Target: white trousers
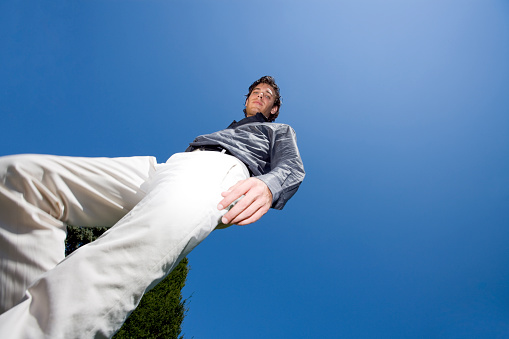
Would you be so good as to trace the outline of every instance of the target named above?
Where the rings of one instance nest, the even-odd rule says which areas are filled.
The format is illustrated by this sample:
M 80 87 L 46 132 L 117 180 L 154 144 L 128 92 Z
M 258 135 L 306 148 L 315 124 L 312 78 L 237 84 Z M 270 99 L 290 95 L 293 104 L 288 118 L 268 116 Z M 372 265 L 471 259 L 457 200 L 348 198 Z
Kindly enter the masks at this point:
M 250 177 L 244 164 L 234 157 L 217 152 L 176 153 L 165 164 L 157 164 L 154 157 L 108 158 L 82 158 L 41 155 L 23 155 L 0 157 L 0 314 L 0 338 L 90 338 L 111 337 L 121 326 L 130 312 L 134 310 L 144 293 L 160 281 L 196 246 L 216 228 L 225 212 L 217 210 L 217 205 L 222 198 L 220 194 L 238 181 Z M 64 241 L 66 237 L 66 224 L 77 226 L 113 226 L 94 242 L 82 247 L 64 259 Z

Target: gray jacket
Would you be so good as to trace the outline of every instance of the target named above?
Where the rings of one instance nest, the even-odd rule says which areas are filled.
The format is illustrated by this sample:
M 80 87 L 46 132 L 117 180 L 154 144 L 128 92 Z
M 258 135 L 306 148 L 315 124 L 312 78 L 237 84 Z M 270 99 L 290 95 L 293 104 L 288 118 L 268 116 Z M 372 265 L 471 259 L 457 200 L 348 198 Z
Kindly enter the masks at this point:
M 273 196 L 272 208 L 282 209 L 288 200 L 295 194 L 305 175 L 303 164 L 298 150 L 295 131 L 288 125 L 268 122 L 261 112 L 253 116 L 245 118 L 238 122 L 235 121 L 225 129 L 214 133 L 198 136 L 186 151 L 191 151 L 194 147 L 218 145 L 226 149 L 245 164 L 253 176 L 263 181 L 269 188 Z

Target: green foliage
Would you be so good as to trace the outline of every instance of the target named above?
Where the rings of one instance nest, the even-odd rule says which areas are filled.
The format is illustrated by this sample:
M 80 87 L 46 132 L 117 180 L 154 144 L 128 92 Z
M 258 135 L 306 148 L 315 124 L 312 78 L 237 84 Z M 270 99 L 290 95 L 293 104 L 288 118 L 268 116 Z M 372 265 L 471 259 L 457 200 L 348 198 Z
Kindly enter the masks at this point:
M 105 232 L 109 228 L 105 227 L 97 227 L 91 228 L 87 227 L 83 227 L 67 226 L 67 236 L 65 244 L 65 252 L 66 256 L 68 255 L 81 246 L 93 241 Z
M 185 315 L 185 304 L 186 300 L 182 300 L 180 292 L 184 285 L 188 270 L 187 265 L 187 257 L 171 272 L 171 274 L 162 281 L 154 288 L 144 295 L 138 307 L 130 316 L 119 331 L 114 337 L 115 339 L 126 338 L 178 338 L 181 331 L 181 324 Z
M 187 299 L 182 300 L 181 291 L 185 284 L 188 271 L 188 261 L 185 257 L 172 272 L 155 287 L 144 295 L 135 311 L 129 317 L 121 328 L 112 338 L 118 339 L 149 338 L 169 338 L 182 339 L 181 332 L 181 326 L 187 310 L 186 303 Z M 66 255 L 68 255 L 81 246 L 94 240 L 108 229 L 104 227 L 100 228 L 87 228 L 68 226 L 68 233 L 66 241 Z

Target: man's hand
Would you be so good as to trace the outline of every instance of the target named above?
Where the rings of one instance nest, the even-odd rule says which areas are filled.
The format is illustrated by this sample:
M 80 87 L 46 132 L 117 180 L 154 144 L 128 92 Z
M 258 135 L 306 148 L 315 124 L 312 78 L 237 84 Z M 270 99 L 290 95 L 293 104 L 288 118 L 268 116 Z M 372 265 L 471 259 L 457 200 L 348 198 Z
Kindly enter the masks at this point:
M 243 195 L 245 196 L 237 202 L 234 207 L 225 214 L 222 219 L 222 224 L 229 224 L 246 225 L 254 222 L 261 218 L 269 209 L 272 203 L 272 193 L 264 182 L 256 178 L 252 177 L 238 182 L 227 191 L 222 193 L 224 199 L 218 204 L 218 209 L 221 210 L 228 206 Z

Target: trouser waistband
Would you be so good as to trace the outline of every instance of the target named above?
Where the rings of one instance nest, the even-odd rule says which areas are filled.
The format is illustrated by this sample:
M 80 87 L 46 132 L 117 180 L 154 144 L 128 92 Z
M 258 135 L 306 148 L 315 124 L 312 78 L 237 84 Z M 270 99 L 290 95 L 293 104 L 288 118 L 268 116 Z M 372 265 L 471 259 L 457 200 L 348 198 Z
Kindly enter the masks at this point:
M 198 151 L 214 151 L 223 153 L 229 155 L 233 155 L 227 149 L 221 146 L 217 145 L 205 145 L 201 146 L 190 146 L 192 147 L 191 152 Z

